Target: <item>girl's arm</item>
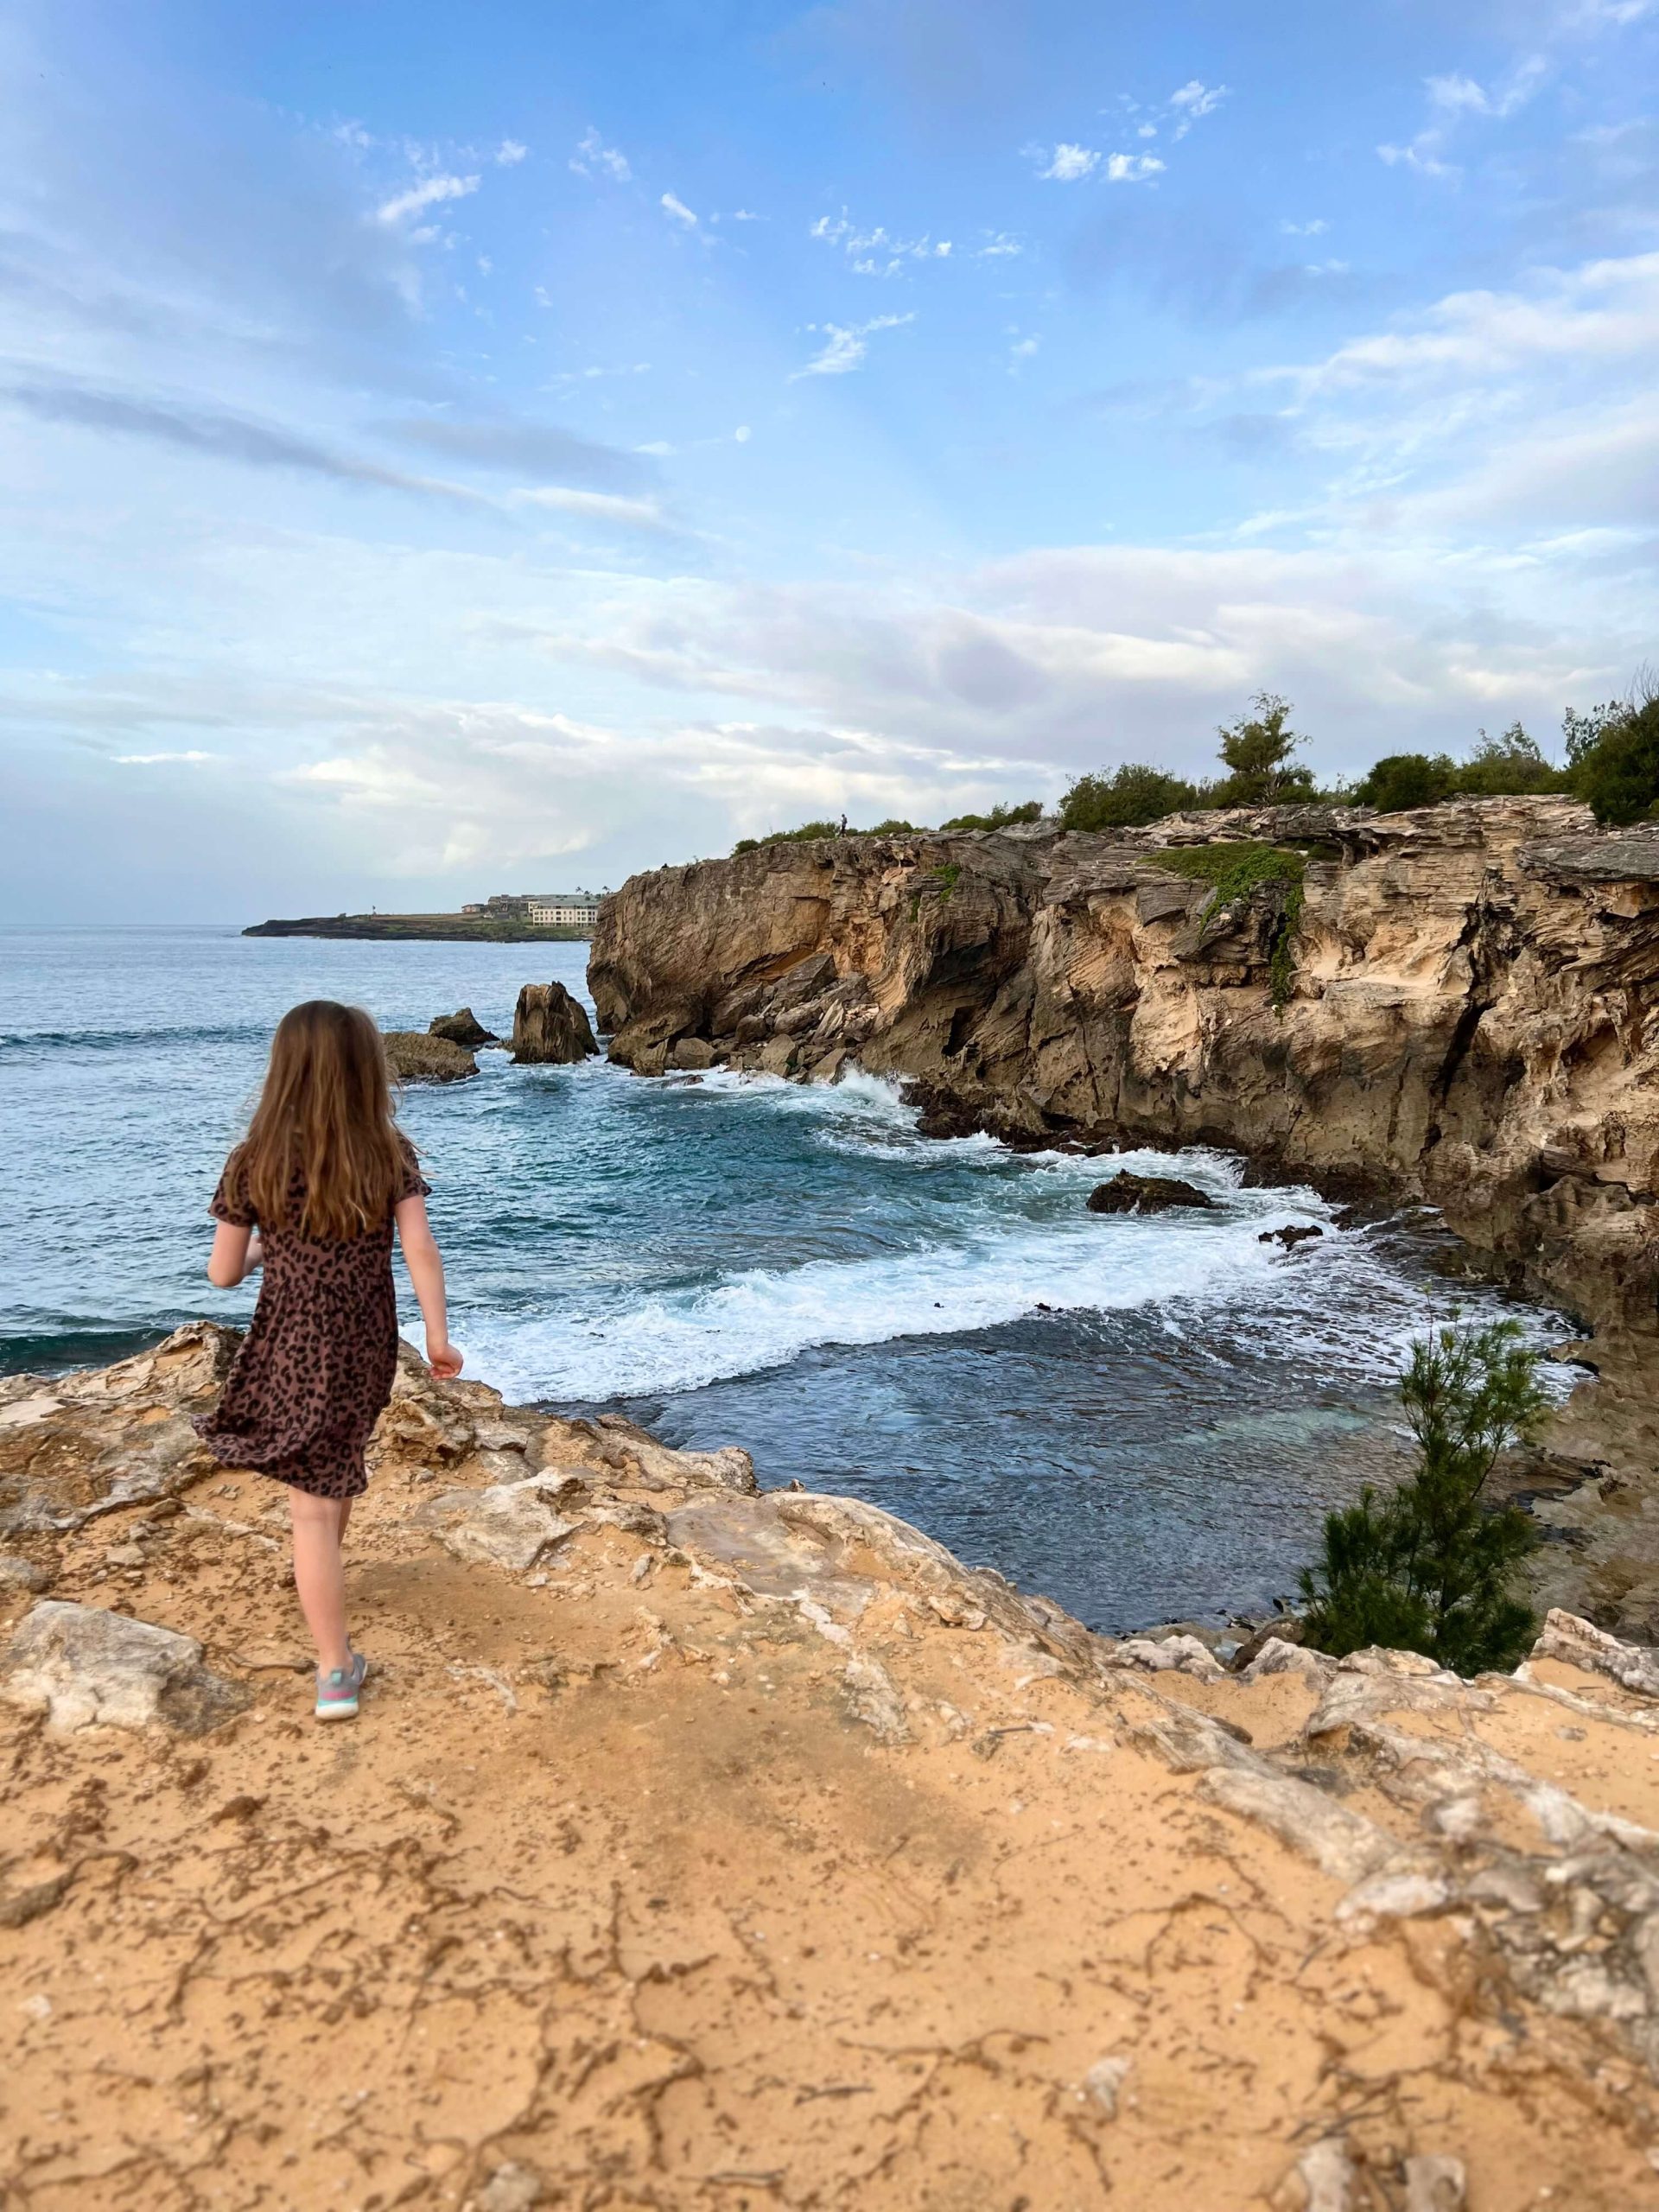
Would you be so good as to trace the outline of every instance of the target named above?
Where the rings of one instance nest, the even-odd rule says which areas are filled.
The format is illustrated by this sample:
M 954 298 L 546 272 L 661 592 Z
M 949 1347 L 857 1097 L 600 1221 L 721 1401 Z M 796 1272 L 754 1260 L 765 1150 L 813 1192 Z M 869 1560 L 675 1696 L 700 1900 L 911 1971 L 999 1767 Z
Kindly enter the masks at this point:
M 395 1219 L 403 1254 L 424 1321 L 428 1363 L 435 1376 L 448 1380 L 461 1374 L 463 1355 L 448 1342 L 443 1266 L 428 1221 L 423 1198 L 416 1193 L 399 1201 L 395 1209 Z
M 247 1227 L 221 1222 L 218 1224 L 207 1270 L 210 1281 L 221 1289 L 233 1287 L 263 1264 L 263 1247 L 257 1233 Z

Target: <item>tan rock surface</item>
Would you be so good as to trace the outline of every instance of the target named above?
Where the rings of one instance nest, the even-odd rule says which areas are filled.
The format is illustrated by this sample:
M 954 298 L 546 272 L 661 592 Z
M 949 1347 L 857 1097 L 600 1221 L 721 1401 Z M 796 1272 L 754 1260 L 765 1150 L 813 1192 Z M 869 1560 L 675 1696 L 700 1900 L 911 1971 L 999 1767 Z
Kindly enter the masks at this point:
M 110 1608 L 202 1646 L 201 1665 L 253 1700 L 204 1733 L 99 1725 L 0 1700 L 7 1787 L 0 1804 L 0 2184 L 25 2212 L 432 2206 L 1070 2212 L 1109 2201 L 1147 2212 L 1637 2208 L 1659 2202 L 1653 2138 L 1659 2040 L 1659 1708 L 1637 1656 L 1560 1620 L 1522 1675 L 1465 1685 L 1397 1654 L 1333 1663 L 1270 1643 L 1243 1679 L 1110 1645 L 864 1503 L 753 1489 L 742 1453 L 677 1454 L 622 1422 L 566 1423 L 404 1368 L 352 1537 L 353 1615 L 375 1665 L 359 1723 L 317 1728 L 271 1485 L 200 1461 L 115 1504 L 111 1456 L 208 1402 L 225 1363 L 222 1334 L 201 1325 L 105 1375 L 16 1386 L 0 1459 L 13 1497 L 64 1501 L 7 1540 L 50 1580 L 50 1605 Z M 16 1648 L 41 1599 L 21 1584 L 0 1589 L 0 1648 Z

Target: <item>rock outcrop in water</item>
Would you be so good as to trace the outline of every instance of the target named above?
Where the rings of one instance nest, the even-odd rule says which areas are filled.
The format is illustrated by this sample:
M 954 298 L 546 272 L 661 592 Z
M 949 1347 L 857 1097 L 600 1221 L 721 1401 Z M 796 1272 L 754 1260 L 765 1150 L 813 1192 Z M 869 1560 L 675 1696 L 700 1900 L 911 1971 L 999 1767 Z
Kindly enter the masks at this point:
M 429 1034 L 443 1039 L 469 1052 L 499 1042 L 494 1033 L 488 1031 L 478 1021 L 470 1007 L 463 1007 L 453 1014 L 435 1018 L 429 1026 Z
M 527 985 L 521 989 L 516 1004 L 511 1045 L 515 1062 L 522 1064 L 570 1064 L 597 1054 L 599 1048 L 584 1007 L 557 981 L 541 985 Z
M 454 1082 L 476 1076 L 479 1071 L 473 1052 L 444 1036 L 430 1033 L 394 1032 L 382 1033 L 390 1071 L 399 1082 Z
M 1652 1657 L 1560 1614 L 1516 1675 L 1463 1682 L 1408 1655 L 1363 1652 L 1340 1664 L 1270 1639 L 1235 1677 L 1192 1637 L 1113 1643 L 861 1502 L 755 1487 L 746 1454 L 675 1452 L 623 1421 L 564 1421 L 404 1363 L 351 1532 L 353 1609 L 374 1670 L 352 1730 L 316 1730 L 276 1486 L 220 1467 L 194 1440 L 235 1339 L 202 1323 L 99 1374 L 0 1382 L 0 1498 L 34 1582 L 0 1585 L 0 1928 L 9 2000 L 0 2131 L 20 2204 L 149 2206 L 614 2206 L 685 2212 L 781 2202 L 843 2212 L 1120 2203 L 1140 2211 L 1625 2211 L 1649 2200 L 1659 2091 L 1659 1674 Z
M 1596 1319 L 1648 1337 L 1659 1326 L 1659 836 L 1645 830 L 1600 835 L 1586 810 L 1567 798 L 1462 800 L 1412 813 L 1301 806 L 1193 815 L 1109 837 L 1061 834 L 1053 825 L 997 835 L 870 836 L 788 845 L 632 878 L 601 910 L 589 976 L 613 1058 L 645 1073 L 715 1059 L 782 1074 L 830 1075 L 848 1060 L 924 1084 L 935 1126 L 982 1126 L 1017 1139 L 1058 1129 L 1135 1144 L 1223 1143 L 1298 1175 L 1361 1180 L 1440 1205 L 1452 1226 Z M 1268 877 L 1230 896 L 1160 862 L 1169 849 L 1255 841 L 1306 850 L 1303 884 Z

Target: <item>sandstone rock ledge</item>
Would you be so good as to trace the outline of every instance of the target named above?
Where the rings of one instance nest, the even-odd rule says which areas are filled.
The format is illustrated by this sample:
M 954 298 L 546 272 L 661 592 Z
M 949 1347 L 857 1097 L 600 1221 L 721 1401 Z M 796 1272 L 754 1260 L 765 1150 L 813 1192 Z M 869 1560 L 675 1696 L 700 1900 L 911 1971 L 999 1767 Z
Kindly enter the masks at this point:
M 9 2056 L 0 2076 L 0 2193 L 22 2212 L 435 2207 L 1077 2212 L 1109 2202 L 1144 2212 L 1560 2212 L 1659 2206 L 1654 2144 L 1659 2035 L 1659 1672 L 1652 1658 L 1561 1614 L 1518 1675 L 1463 1683 L 1401 1654 L 1366 1653 L 1340 1666 L 1270 1643 L 1243 1677 L 1224 1676 L 1198 1644 L 1109 1643 L 872 1508 L 830 1496 L 757 1491 L 744 1453 L 676 1453 L 624 1422 L 556 1420 L 406 1366 L 376 1443 L 376 1479 L 353 1528 L 354 1609 L 375 1669 L 355 1727 L 316 1729 L 283 1554 L 281 1496 L 206 1459 L 188 1425 L 220 1383 L 231 1339 L 205 1323 L 103 1373 L 0 1384 L 0 1543 L 28 1566 L 0 1585 L 0 1960 Z M 105 1670 L 99 1699 L 74 1698 L 78 1651 Z M 125 1652 L 156 1694 L 118 1694 Z

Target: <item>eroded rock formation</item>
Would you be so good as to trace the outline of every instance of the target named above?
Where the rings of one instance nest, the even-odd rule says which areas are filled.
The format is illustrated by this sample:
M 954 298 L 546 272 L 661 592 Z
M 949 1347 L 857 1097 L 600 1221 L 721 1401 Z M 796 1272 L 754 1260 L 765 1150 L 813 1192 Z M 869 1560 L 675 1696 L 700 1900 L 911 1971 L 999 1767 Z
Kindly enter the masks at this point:
M 1648 831 L 1603 835 L 1575 801 L 1549 798 L 1459 801 L 1409 814 L 1304 807 L 1179 817 L 1112 838 L 1060 834 L 1052 825 L 995 836 L 866 837 L 766 847 L 738 858 L 636 876 L 604 904 L 594 942 L 590 978 L 613 1058 L 645 1073 L 719 1060 L 783 1074 L 831 1075 L 851 1055 L 867 1068 L 921 1080 L 935 1127 L 979 1125 L 1017 1139 L 1058 1129 L 1140 1143 L 1220 1142 L 1314 1177 L 1366 1179 L 1439 1205 L 1461 1235 L 1512 1262 L 1600 1323 L 1651 1335 L 1659 1320 L 1659 839 Z M 1232 899 L 1159 863 L 1166 849 L 1249 840 L 1298 844 L 1309 852 L 1302 892 L 1269 880 Z
M 585 1009 L 562 984 L 555 981 L 543 985 L 527 985 L 521 989 L 516 1005 L 511 1045 L 515 1062 L 524 1064 L 570 1064 L 597 1054 L 599 1048 Z
M 479 1071 L 472 1052 L 443 1035 L 433 1033 L 393 1032 L 382 1033 L 390 1069 L 398 1082 L 452 1082 L 476 1076 Z
M 499 1041 L 493 1033 L 489 1032 L 478 1021 L 470 1007 L 463 1007 L 452 1014 L 435 1018 L 429 1026 L 429 1034 L 444 1039 L 470 1052 Z
M 830 2212 L 1118 2202 L 1144 2212 L 1563 2207 L 1617 2212 L 1646 2202 L 1659 2094 L 1659 1677 L 1650 1656 L 1561 1615 L 1518 1673 L 1465 1682 L 1387 1651 L 1335 1662 L 1270 1638 L 1232 1675 L 1193 1637 L 1109 1643 L 864 1503 L 756 1487 L 743 1452 L 677 1453 L 623 1421 L 564 1421 L 404 1363 L 352 1529 L 351 1602 L 374 1670 L 349 1733 L 309 1722 L 309 1664 L 284 1567 L 282 1493 L 181 1445 L 221 1382 L 233 1339 L 202 1324 L 103 1374 L 0 1383 L 0 1478 L 33 1581 L 0 1585 L 0 1923 L 8 2004 L 0 2132 L 20 2204 L 143 2209 L 231 2200 L 249 2212 L 373 2201 L 433 2207 L 812 2205 Z

